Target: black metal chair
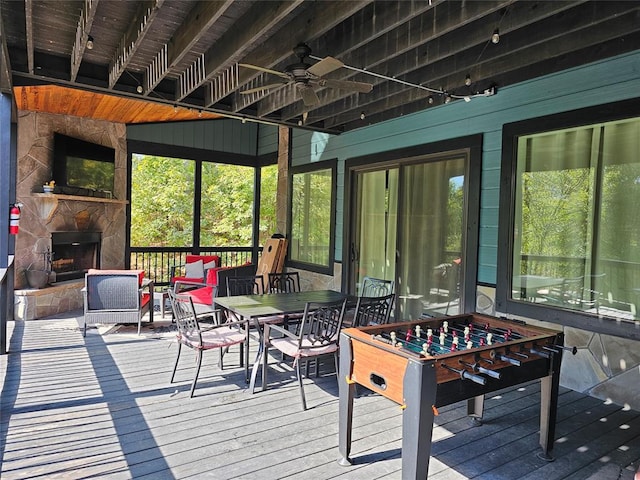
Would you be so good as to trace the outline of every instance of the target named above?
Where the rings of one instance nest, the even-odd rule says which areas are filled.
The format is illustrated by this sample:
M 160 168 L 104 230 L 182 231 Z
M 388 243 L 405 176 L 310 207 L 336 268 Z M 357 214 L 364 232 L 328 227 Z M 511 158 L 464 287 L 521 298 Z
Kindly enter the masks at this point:
M 230 322 L 209 326 L 205 329 L 200 326 L 191 296 L 178 294 L 168 291 L 178 330 L 177 334 L 178 350 L 175 363 L 170 382 L 173 383 L 176 373 L 183 344 L 196 352 L 196 368 L 189 396 L 193 397 L 201 366 L 203 352 L 215 349 L 227 350 L 230 346 L 239 344 L 242 346 L 247 344 L 246 322 L 242 321 Z M 245 372 L 245 378 L 248 378 L 248 362 L 244 362 Z M 219 364 L 222 370 L 222 353 Z M 243 363 L 241 348 L 240 352 L 241 364 Z
M 227 294 L 228 296 L 261 294 L 265 293 L 264 279 L 262 275 L 253 275 L 249 276 L 226 277 Z
M 363 278 L 360 296 L 365 297 L 376 297 L 385 296 L 394 293 L 395 282 L 392 280 L 386 280 L 367 276 Z
M 376 325 L 383 325 L 389 323 L 393 302 L 394 304 L 395 294 L 384 295 L 386 296 L 372 297 L 359 297 L 357 301 L 352 327 L 358 327 Z
M 269 293 L 292 293 L 300 291 L 300 281 L 298 272 L 283 272 L 281 273 L 269 273 L 268 277 L 269 285 Z
M 262 383 L 264 389 L 267 384 L 268 348 L 273 347 L 285 355 L 294 359 L 294 364 L 299 385 L 303 410 L 307 409 L 302 379 L 301 363 L 316 359 L 321 356 L 333 354 L 335 363 L 336 375 L 338 371 L 338 352 L 339 336 L 344 316 L 347 299 L 335 302 L 306 303 L 300 329 L 297 334 L 281 326 L 270 324 L 265 324 L 264 339 L 263 374 Z M 275 332 L 277 336 L 273 336 Z

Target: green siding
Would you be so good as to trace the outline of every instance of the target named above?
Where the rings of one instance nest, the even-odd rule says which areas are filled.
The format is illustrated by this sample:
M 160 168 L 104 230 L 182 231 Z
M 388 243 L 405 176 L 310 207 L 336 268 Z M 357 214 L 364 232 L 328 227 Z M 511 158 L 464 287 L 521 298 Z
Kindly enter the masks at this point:
M 550 75 L 499 90 L 495 97 L 473 99 L 470 103 L 458 101 L 336 136 L 297 130 L 293 134 L 292 165 L 299 165 L 337 157 L 339 171 L 336 240 L 336 260 L 342 260 L 342 247 L 344 180 L 344 159 L 479 133 L 483 134 L 483 153 L 478 272 L 478 282 L 495 284 L 496 280 L 500 161 L 501 157 L 502 126 L 506 123 L 562 112 L 635 97 L 640 90 L 640 50 L 608 60 Z
M 258 131 L 258 156 L 266 155 L 272 153 L 277 153 L 278 149 L 278 126 L 261 124 L 260 123 Z
M 256 155 L 258 151 L 259 131 L 259 124 L 251 122 L 243 123 L 237 120 L 227 119 L 209 120 L 131 125 L 127 126 L 127 139 L 179 146 L 249 155 Z M 277 151 L 277 136 L 274 147 Z

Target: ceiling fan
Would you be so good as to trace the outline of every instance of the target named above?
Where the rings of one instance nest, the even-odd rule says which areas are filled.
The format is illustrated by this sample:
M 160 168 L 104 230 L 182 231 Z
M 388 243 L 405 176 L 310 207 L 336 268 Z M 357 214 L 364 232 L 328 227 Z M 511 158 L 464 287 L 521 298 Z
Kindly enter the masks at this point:
M 323 77 L 345 65 L 341 61 L 329 56 L 324 58 L 313 65 L 305 62 L 305 58 L 311 54 L 311 48 L 305 44 L 300 43 L 293 50 L 299 61 L 286 67 L 283 72 L 249 64 L 240 63 L 239 66 L 264 72 L 280 77 L 282 81 L 278 83 L 264 85 L 238 92 L 242 94 L 251 94 L 257 92 L 266 91 L 289 84 L 294 84 L 302 99 L 305 106 L 316 106 L 320 101 L 314 87 L 326 87 L 362 93 L 369 93 L 374 86 L 369 83 L 341 80 L 327 79 Z

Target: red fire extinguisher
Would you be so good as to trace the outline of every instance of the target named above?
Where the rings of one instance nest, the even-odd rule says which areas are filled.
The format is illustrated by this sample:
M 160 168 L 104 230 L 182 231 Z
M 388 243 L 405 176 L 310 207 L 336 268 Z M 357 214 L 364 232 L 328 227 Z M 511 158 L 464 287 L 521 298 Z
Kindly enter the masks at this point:
M 19 226 L 20 212 L 21 214 L 20 208 L 23 204 L 17 203 L 12 205 L 10 209 L 9 233 L 13 235 L 17 235 L 19 231 Z

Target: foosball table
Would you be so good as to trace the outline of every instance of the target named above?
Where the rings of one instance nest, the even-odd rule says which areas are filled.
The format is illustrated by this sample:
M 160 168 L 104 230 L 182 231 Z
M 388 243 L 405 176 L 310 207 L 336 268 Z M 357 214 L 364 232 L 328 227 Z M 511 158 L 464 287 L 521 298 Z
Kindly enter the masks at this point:
M 399 404 L 403 410 L 402 431 L 402 479 L 427 479 L 433 423 L 437 408 L 467 399 L 467 412 L 473 418 L 481 420 L 485 393 L 537 379 L 541 380 L 540 442 L 543 456 L 550 460 L 554 441 L 560 370 L 564 342 L 562 333 L 520 322 L 473 313 L 469 314 L 376 326 L 343 329 L 340 340 L 339 390 L 339 439 L 340 465 L 351 465 L 350 455 L 353 407 L 356 385 L 361 385 Z

